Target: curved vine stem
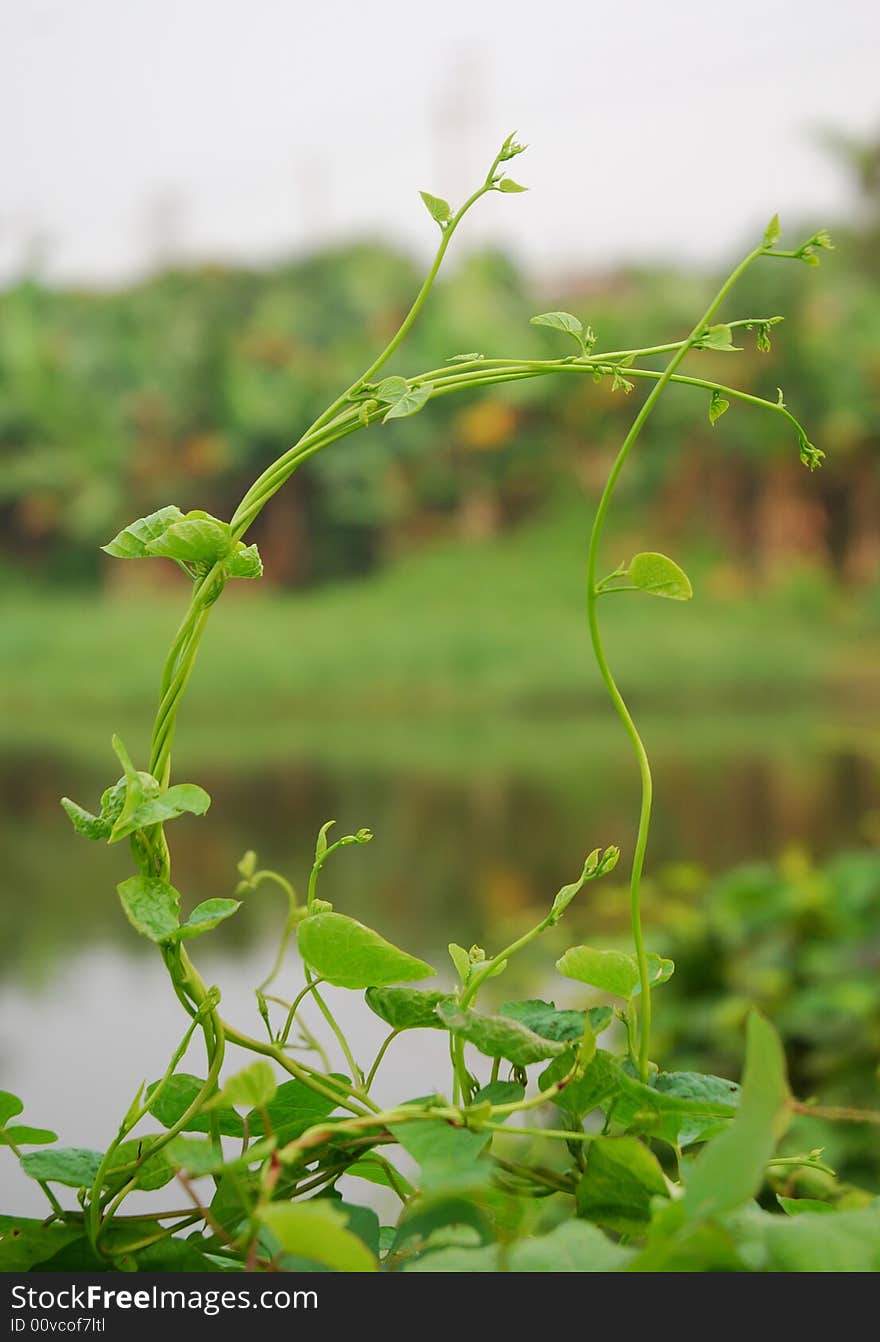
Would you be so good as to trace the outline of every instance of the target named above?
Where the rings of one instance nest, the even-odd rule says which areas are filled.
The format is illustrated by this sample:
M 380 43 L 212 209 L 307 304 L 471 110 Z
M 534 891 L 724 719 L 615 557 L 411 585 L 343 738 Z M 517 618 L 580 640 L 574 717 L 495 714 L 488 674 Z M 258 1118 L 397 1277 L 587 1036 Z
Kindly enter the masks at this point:
M 604 486 L 594 519 L 589 542 L 587 566 L 587 612 L 590 638 L 595 658 L 608 694 L 630 740 L 637 760 L 641 786 L 640 815 L 630 874 L 630 905 L 632 934 L 637 958 L 641 991 L 638 1062 L 641 1079 L 647 1081 L 650 1046 L 651 1020 L 650 978 L 641 914 L 641 882 L 649 835 L 653 798 L 653 784 L 650 764 L 644 744 L 611 670 L 604 649 L 598 619 L 597 561 L 606 520 L 618 481 L 631 451 L 643 428 L 685 356 L 698 340 L 739 278 L 764 250 L 761 246 L 751 252 L 727 278 L 686 340 L 677 348 L 645 400 L 623 442 Z

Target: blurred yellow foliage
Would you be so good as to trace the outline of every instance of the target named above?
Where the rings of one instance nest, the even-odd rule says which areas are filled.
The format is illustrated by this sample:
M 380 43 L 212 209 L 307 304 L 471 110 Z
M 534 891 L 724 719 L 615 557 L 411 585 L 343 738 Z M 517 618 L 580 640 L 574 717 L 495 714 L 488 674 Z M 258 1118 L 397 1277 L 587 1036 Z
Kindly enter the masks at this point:
M 510 406 L 494 400 L 486 400 L 469 407 L 456 416 L 455 423 L 456 434 L 462 444 L 469 449 L 478 451 L 493 450 L 503 445 L 513 433 L 516 425 L 516 414 Z

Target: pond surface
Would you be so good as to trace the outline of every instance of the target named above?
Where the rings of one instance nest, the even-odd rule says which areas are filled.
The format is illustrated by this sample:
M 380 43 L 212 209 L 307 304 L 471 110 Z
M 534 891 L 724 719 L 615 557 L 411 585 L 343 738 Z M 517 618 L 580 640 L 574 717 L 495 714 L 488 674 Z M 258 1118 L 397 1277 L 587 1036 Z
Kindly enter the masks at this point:
M 631 759 L 616 733 L 591 732 L 582 722 L 528 723 L 535 752 L 523 750 L 517 722 L 450 724 L 448 733 L 405 731 L 406 749 L 370 766 L 346 757 L 344 739 L 335 752 L 234 771 L 215 766 L 192 772 L 214 797 L 207 818 L 180 820 L 170 831 L 175 859 L 174 879 L 187 903 L 233 893 L 240 854 L 253 847 L 263 862 L 303 885 L 316 832 L 325 819 L 337 818 L 340 834 L 368 825 L 377 835 L 372 845 L 340 851 L 323 876 L 322 895 L 445 971 L 447 941 L 495 945 L 505 926 L 544 906 L 559 886 L 575 876 L 586 850 L 613 842 L 631 849 L 637 794 Z M 98 1146 L 109 1139 L 141 1081 L 159 1076 L 181 1033 L 181 1014 L 157 960 L 124 922 L 113 886 L 131 872 L 124 849 L 86 843 L 74 836 L 56 801 L 63 792 L 91 808 L 108 779 L 77 757 L 17 747 L 0 764 L 3 854 L 0 914 L 0 1084 L 25 1098 L 25 1121 L 56 1128 L 67 1145 Z M 679 731 L 655 724 L 656 805 L 649 866 L 651 873 L 687 868 L 691 890 L 708 873 L 797 844 L 818 858 L 877 838 L 880 803 L 876 757 L 860 732 L 845 724 L 809 730 L 795 715 L 730 721 L 721 713 Z M 272 956 L 271 940 L 283 918 L 282 898 L 265 886 L 197 958 L 206 980 L 222 986 L 227 1017 L 257 1032 L 253 992 Z M 418 1047 L 389 1051 L 376 1095 L 391 1100 L 433 1089 L 445 1055 L 442 1036 L 421 1032 Z M 579 905 L 573 931 L 585 940 L 591 927 L 623 926 L 625 904 L 610 884 L 600 884 Z M 5 1211 L 38 1212 L 41 1197 L 7 1158 L 0 1173 Z M 349 1013 L 356 1054 L 367 1061 L 383 1037 L 383 1026 L 354 1005 Z M 513 732 L 521 741 L 515 758 L 504 747 Z M 178 780 L 189 773 L 178 760 Z

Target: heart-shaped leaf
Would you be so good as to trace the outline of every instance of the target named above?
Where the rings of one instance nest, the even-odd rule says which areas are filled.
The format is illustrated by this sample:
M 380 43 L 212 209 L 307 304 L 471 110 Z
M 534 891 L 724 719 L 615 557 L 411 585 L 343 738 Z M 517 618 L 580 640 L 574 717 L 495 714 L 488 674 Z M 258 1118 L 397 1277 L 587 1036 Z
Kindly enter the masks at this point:
M 562 1042 L 578 1040 L 583 1036 L 588 1016 L 591 1032 L 596 1036 L 608 1027 L 613 1016 L 611 1007 L 603 1006 L 591 1008 L 589 1012 L 556 1008 L 554 1004 L 539 999 L 505 1002 L 498 1010 L 498 1015 L 518 1021 L 543 1038 Z
M 444 1024 L 436 1013 L 436 1007 L 447 998 L 448 994 L 438 990 L 422 990 L 394 987 L 370 987 L 365 994 L 366 1003 L 372 1011 L 396 1030 L 419 1028 L 443 1029 Z
M 626 576 L 635 587 L 651 595 L 676 600 L 690 600 L 693 594 L 691 582 L 681 567 L 668 557 L 658 552 L 644 552 L 635 556 L 630 563 Z
M 433 975 L 436 971 L 423 961 L 404 952 L 355 919 L 333 912 L 322 912 L 306 918 L 298 925 L 297 938 L 301 955 L 319 977 L 336 986 L 354 989 L 360 989 L 422 979 Z
M 238 546 L 229 558 L 226 564 L 226 572 L 229 577 L 249 579 L 259 579 L 263 574 L 263 565 L 258 548 L 255 543 L 246 547 L 239 541 Z
M 0 1090 L 0 1126 L 5 1125 L 9 1119 L 22 1113 L 23 1108 L 23 1104 L 20 1098 L 13 1093 L 4 1090 Z
M 30 1178 L 46 1182 L 56 1182 L 73 1188 L 88 1187 L 94 1183 L 103 1157 L 101 1152 L 82 1148 L 58 1148 L 51 1150 L 32 1152 L 22 1156 L 20 1163 L 23 1170 Z
M 124 911 L 129 921 L 138 932 L 158 945 L 173 939 L 178 929 L 180 896 L 178 891 L 168 883 L 158 878 L 138 876 L 129 878 L 117 887 Z
M 259 1108 L 271 1102 L 277 1093 L 278 1087 L 273 1069 L 268 1061 L 258 1060 L 228 1079 L 223 1086 L 203 1108 L 211 1110 L 243 1106 L 250 1108 Z
M 279 1085 L 273 1098 L 264 1106 L 268 1115 L 271 1130 L 280 1148 L 296 1139 L 309 1128 L 329 1116 L 337 1106 L 333 1099 L 314 1091 L 299 1079 L 293 1079 Z M 264 1134 L 264 1123 L 261 1109 L 254 1109 L 247 1115 L 249 1132 L 256 1137 Z M 333 1073 L 329 1078 L 348 1085 L 348 1077 Z
M 228 524 L 201 512 L 189 512 L 182 520 L 175 522 L 147 545 L 149 555 L 166 557 L 185 563 L 213 563 L 229 554 L 233 547 L 231 528 Z
M 223 898 L 214 898 L 202 902 L 193 910 L 187 919 L 174 933 L 173 939 L 177 941 L 194 938 L 208 932 L 233 915 L 241 906 L 241 901 Z
M 57 1134 L 50 1130 L 22 1125 L 11 1125 L 0 1129 L 0 1143 L 17 1147 L 28 1145 L 46 1145 L 54 1143 L 58 1140 Z
M 117 534 L 110 542 L 101 548 L 113 557 L 124 558 L 149 558 L 153 552 L 148 548 L 151 543 L 159 538 L 173 524 L 182 520 L 184 515 L 176 505 L 169 505 L 131 523 Z
M 351 1215 L 340 1210 L 325 1197 L 302 1202 L 278 1202 L 264 1207 L 259 1214 L 264 1226 L 275 1236 L 284 1252 L 340 1272 L 371 1272 L 379 1270 L 377 1260 L 361 1239 L 348 1228 Z
M 173 1127 L 191 1106 L 203 1088 L 204 1080 L 186 1073 L 175 1073 L 160 1086 L 159 1082 L 152 1083 L 146 1090 L 145 1096 L 151 1114 L 166 1127 Z M 218 1111 L 217 1118 L 220 1134 L 239 1138 L 243 1132 L 242 1120 L 232 1107 Z M 211 1132 L 210 1119 L 199 1111 L 188 1120 L 181 1131 L 187 1132 Z
M 384 417 L 383 422 L 398 418 L 408 417 L 420 411 L 427 402 L 433 391 L 433 384 L 427 383 L 412 388 L 408 388 L 406 392 L 393 402 Z
M 566 1044 L 540 1036 L 523 1024 L 511 1017 L 482 1015 L 472 1010 L 462 1008 L 451 998 L 438 1005 L 437 1012 L 450 1031 L 471 1043 L 487 1056 L 506 1059 L 516 1066 L 524 1066 L 553 1057 L 566 1050 Z
M 420 191 L 420 196 L 433 219 L 442 226 L 448 222 L 452 214 L 451 207 L 447 201 L 424 191 Z
M 563 332 L 572 336 L 580 342 L 584 330 L 582 322 L 576 316 L 564 311 L 553 311 L 534 316 L 529 319 L 531 324 L 548 328 Z
M 567 977 L 627 999 L 631 996 L 638 982 L 638 966 L 633 956 L 614 950 L 598 950 L 588 946 L 582 945 L 568 949 L 556 963 L 557 970 Z

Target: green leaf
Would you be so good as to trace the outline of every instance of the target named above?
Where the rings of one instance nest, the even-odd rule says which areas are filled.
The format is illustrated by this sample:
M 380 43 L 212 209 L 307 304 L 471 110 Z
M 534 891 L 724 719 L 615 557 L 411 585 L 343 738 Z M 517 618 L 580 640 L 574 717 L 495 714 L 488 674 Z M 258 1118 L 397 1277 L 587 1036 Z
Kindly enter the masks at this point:
M 393 419 L 407 417 L 420 411 L 429 399 L 434 389 L 433 384 L 427 383 L 409 389 L 392 404 L 383 419 L 383 423 Z
M 177 1136 L 170 1141 L 164 1149 L 173 1170 L 182 1170 L 194 1176 L 217 1172 L 223 1163 L 223 1154 L 216 1149 L 212 1140 L 208 1138 L 185 1137 Z
M 171 505 L 162 508 L 130 524 L 122 530 L 107 544 L 101 547 L 105 552 L 114 557 L 125 558 L 148 558 L 152 552 L 147 548 L 152 542 L 162 536 L 169 526 L 183 519 L 183 514 L 177 506 Z
M 186 514 L 183 520 L 174 523 L 148 544 L 147 550 L 150 555 L 166 557 L 185 563 L 202 563 L 211 564 L 229 555 L 233 547 L 232 533 L 229 524 L 197 511 Z
M 130 878 L 119 884 L 117 888 L 124 912 L 134 929 L 158 945 L 173 939 L 178 928 L 180 895 L 175 888 L 159 878 L 139 876 Z
M 569 313 L 562 311 L 555 311 L 537 315 L 530 318 L 531 324 L 548 328 L 562 332 L 571 336 L 575 339 L 582 350 L 584 349 L 584 328 L 582 322 L 576 317 Z
M 447 1244 L 451 1238 L 460 1239 L 465 1227 L 468 1240 L 485 1243 L 492 1239 L 492 1227 L 486 1212 L 468 1192 L 479 1193 L 481 1189 L 472 1187 L 463 1194 L 459 1192 L 434 1191 L 420 1194 L 404 1211 L 398 1224 L 392 1246 L 392 1252 L 396 1253 L 404 1246 L 415 1240 L 423 1240 L 425 1249 L 433 1249 L 435 1244 Z
M 482 1162 L 478 1165 L 479 1158 L 489 1141 L 492 1134 L 454 1126 L 443 1119 L 427 1118 L 389 1123 L 389 1131 L 402 1148 L 417 1162 L 421 1170 L 421 1188 L 433 1190 L 484 1182 L 489 1170 Z
M 124 779 L 116 786 L 124 790 L 123 801 L 109 836 L 109 841 L 113 842 L 118 830 L 124 828 L 132 815 L 147 799 L 158 795 L 160 788 L 158 781 L 149 774 L 136 770 L 124 744 L 115 733 L 112 738 L 112 747 L 124 770 Z M 102 796 L 102 816 L 103 814 L 104 799 Z
M 740 349 L 733 344 L 732 337 L 732 329 L 729 325 L 721 323 L 708 327 L 694 343 L 694 348 L 728 352 L 734 352 Z
M 167 1147 L 163 1147 L 153 1155 L 149 1154 L 148 1145 L 149 1137 L 142 1137 L 122 1142 L 113 1155 L 104 1177 L 104 1185 L 114 1191 L 120 1189 L 133 1178 L 137 1178 L 137 1186 L 144 1191 L 153 1191 L 166 1185 L 174 1178 L 175 1168 L 167 1153 Z
M 45 1145 L 55 1143 L 58 1139 L 57 1134 L 50 1130 L 37 1128 L 24 1125 L 14 1125 L 0 1128 L 0 1144 L 13 1145 L 17 1147 L 28 1145 Z
M 730 402 L 722 396 L 719 391 L 714 390 L 711 396 L 709 410 L 709 419 L 710 425 L 714 426 L 717 421 L 729 408 Z
M 472 965 L 467 951 L 462 947 L 454 943 L 450 943 L 448 947 L 448 951 L 460 980 L 463 985 L 467 984 L 471 971 Z
M 666 556 L 656 552 L 645 552 L 636 555 L 630 562 L 626 575 L 635 587 L 651 595 L 677 600 L 690 600 L 693 595 L 693 589 L 689 579 L 680 566 Z
M 411 1196 L 414 1191 L 412 1186 L 402 1173 L 392 1166 L 393 1176 L 389 1174 L 387 1166 L 391 1164 L 386 1160 L 381 1161 L 373 1155 L 366 1155 L 345 1168 L 346 1176 L 357 1177 L 377 1185 L 401 1191 L 405 1196 Z
M 523 1066 L 555 1056 L 565 1050 L 565 1044 L 539 1035 L 515 1019 L 503 1016 L 482 1015 L 470 1009 L 462 1009 L 454 999 L 448 998 L 436 1010 L 450 1031 L 470 1042 L 488 1057 L 507 1059 L 516 1066 Z
M 269 1118 L 270 1128 L 280 1147 L 296 1140 L 309 1128 L 327 1118 L 338 1107 L 335 1100 L 315 1091 L 297 1078 L 280 1084 L 274 1096 L 265 1107 Z M 254 1109 L 247 1115 L 249 1131 L 256 1136 L 264 1135 L 265 1130 L 262 1111 Z M 329 1079 L 348 1084 L 348 1078 L 340 1074 L 332 1073 Z
M 525 1086 L 515 1082 L 496 1080 L 483 1087 L 473 1096 L 472 1104 L 473 1108 L 483 1104 L 499 1105 L 517 1104 L 525 1098 Z
M 834 1212 L 832 1216 L 816 1215 L 779 1216 L 752 1210 L 743 1213 L 737 1224 L 738 1233 L 748 1237 L 749 1258 L 760 1258 L 760 1268 L 767 1272 L 880 1272 L 880 1203 L 876 1202 L 865 1208 Z
M 497 185 L 497 189 L 503 193 L 520 193 L 525 192 L 529 189 L 509 178 L 503 178 Z
M 364 1243 L 374 1257 L 378 1258 L 380 1250 L 381 1229 L 378 1216 L 373 1209 L 343 1201 L 333 1202 L 337 1210 L 348 1216 L 348 1229 Z
M 638 965 L 634 957 L 615 950 L 597 950 L 588 946 L 582 945 L 568 949 L 556 963 L 557 970 L 567 977 L 627 999 L 632 995 L 639 981 Z
M 576 1198 L 579 1215 L 622 1234 L 637 1234 L 645 1230 L 651 1218 L 651 1199 L 657 1196 L 668 1197 L 668 1190 L 662 1170 L 654 1154 L 638 1138 L 625 1137 L 596 1137 L 589 1145 L 586 1170 L 577 1188 Z
M 323 912 L 305 918 L 298 926 L 297 937 L 300 954 L 319 977 L 336 986 L 357 989 L 423 979 L 436 973 L 429 965 L 401 950 L 355 919 L 333 912 Z
M 572 1220 L 563 1222 L 546 1235 L 518 1240 L 511 1248 L 508 1260 L 508 1270 L 512 1272 L 611 1272 L 623 1270 L 633 1256 L 633 1251 L 610 1240 L 596 1227 L 582 1220 Z
M 389 987 L 371 987 L 366 991 L 365 1000 L 372 1011 L 396 1030 L 419 1028 L 443 1029 L 444 1025 L 435 1010 L 438 1004 L 446 999 L 448 994 L 438 990 L 423 990 Z
M 116 842 L 140 829 L 172 820 L 185 813 L 203 816 L 209 808 L 211 800 L 209 794 L 200 786 L 192 784 L 178 784 L 143 799 L 126 815 L 121 814 L 113 826 L 110 836 L 110 842 Z M 140 774 L 141 784 L 160 786 L 158 782 L 148 774 Z
M 383 404 L 392 405 L 408 392 L 409 386 L 405 378 L 398 375 L 394 375 L 384 378 L 377 386 L 375 392 L 375 398 Z
M 253 544 L 245 547 L 242 542 L 238 542 L 235 550 L 230 556 L 226 564 L 226 574 L 232 578 L 257 579 L 263 576 L 263 563 L 257 545 Z
M 420 196 L 433 219 L 442 226 L 448 222 L 452 215 L 452 209 L 447 201 L 424 191 L 420 191 Z
M 661 957 L 655 953 L 649 952 L 647 956 L 648 973 L 650 986 L 659 986 L 666 982 L 672 977 L 675 967 L 674 962 L 670 959 Z M 641 992 L 641 985 L 638 981 L 631 995 L 638 996 Z
M 34 1266 L 50 1258 L 67 1244 L 82 1237 L 82 1224 L 66 1225 L 56 1222 L 46 1225 L 41 1221 L 17 1217 L 12 1224 L 0 1227 L 0 1273 L 22 1273 L 30 1271 Z
M 259 1213 L 260 1219 L 276 1238 L 286 1253 L 300 1256 L 339 1272 L 370 1272 L 378 1270 L 377 1260 L 360 1238 L 347 1228 L 351 1217 L 328 1200 L 323 1198 L 304 1202 L 275 1203 L 265 1207 Z
M 580 1010 L 558 1009 L 554 1004 L 538 999 L 527 1000 L 506 1002 L 498 1009 L 498 1014 L 518 1021 L 543 1038 L 568 1042 L 580 1039 L 584 1033 L 588 1013 Z M 613 1014 L 612 1008 L 603 1006 L 590 1009 L 589 1015 L 590 1028 L 593 1034 L 598 1034 L 610 1024 Z
M 84 809 L 67 797 L 61 797 L 61 804 L 77 833 L 92 840 L 98 840 L 107 839 L 113 826 L 102 818 L 91 813 Z
M 13 1093 L 4 1090 L 0 1090 L 0 1126 L 4 1126 L 10 1118 L 17 1116 L 23 1111 L 23 1103 L 20 1098 Z
M 91 1187 L 97 1176 L 103 1157 L 101 1152 L 83 1148 L 57 1148 L 52 1150 L 29 1152 L 22 1156 L 20 1163 L 22 1170 L 31 1178 L 47 1182 L 55 1182 L 74 1188 Z
M 328 837 L 329 830 L 336 824 L 336 820 L 329 820 L 322 825 L 320 829 L 316 840 L 315 855 L 315 863 L 319 862 L 327 853 L 329 844 Z
M 485 354 L 478 352 L 469 352 L 467 353 L 460 353 L 449 357 L 445 362 L 453 363 L 479 361 L 485 359 Z
M 176 1073 L 166 1080 L 161 1090 L 157 1092 L 160 1082 L 155 1082 L 146 1088 L 145 1097 L 150 1113 L 167 1128 L 176 1125 L 204 1087 L 204 1080 L 190 1074 Z M 218 1112 L 216 1117 L 221 1135 L 241 1137 L 243 1133 L 242 1119 L 230 1106 Z M 211 1132 L 210 1119 L 200 1111 L 191 1117 L 181 1130 L 185 1132 Z
M 203 1108 L 212 1110 L 240 1106 L 251 1108 L 258 1108 L 269 1104 L 277 1094 L 278 1088 L 274 1072 L 270 1063 L 259 1059 L 228 1079 L 220 1090 Z
M 830 1203 L 810 1198 L 793 1198 L 777 1194 L 777 1202 L 786 1214 L 790 1216 L 796 1216 L 804 1214 L 821 1214 L 834 1213 L 835 1207 Z
M 217 1223 L 233 1236 L 241 1225 L 249 1219 L 259 1193 L 258 1177 L 249 1172 L 224 1172 L 218 1178 L 216 1191 L 210 1203 L 210 1210 L 213 1221 Z
M 682 1204 L 687 1218 L 692 1221 L 714 1217 L 737 1208 L 756 1195 L 762 1185 L 766 1166 L 787 1124 L 789 1095 L 783 1051 L 777 1034 L 769 1022 L 756 1011 L 751 1012 L 748 1023 L 745 1070 L 739 1106 L 733 1122 L 707 1145 L 688 1172 L 686 1193 Z
M 202 902 L 193 910 L 187 919 L 175 932 L 172 939 L 179 941 L 199 936 L 213 929 L 230 917 L 241 907 L 241 901 L 224 898 L 214 898 Z
M 770 247 L 774 246 L 780 235 L 781 231 L 780 221 L 778 214 L 774 215 L 768 224 L 763 237 L 763 246 Z
M 163 1149 L 172 1168 L 185 1170 L 194 1176 L 222 1174 L 229 1175 L 238 1172 L 244 1175 L 249 1165 L 262 1160 L 271 1155 L 277 1145 L 273 1137 L 253 1143 L 239 1157 L 229 1158 L 216 1148 L 212 1140 L 208 1138 L 177 1136 Z
M 732 1118 L 739 1100 L 740 1087 L 730 1080 L 712 1075 L 689 1072 L 659 1072 L 652 1078 L 651 1087 L 662 1095 L 693 1102 L 691 1113 L 669 1109 L 665 1112 L 662 1127 L 657 1133 L 682 1148 L 708 1139 L 724 1129 Z M 719 1111 L 719 1105 L 727 1109 L 726 1115 Z
M 732 1119 L 735 1113 L 737 1087 L 732 1083 L 688 1073 L 657 1073 L 651 1085 L 645 1085 L 627 1071 L 621 1060 L 602 1050 L 597 1050 L 582 1076 L 569 1082 L 554 1099 L 556 1106 L 580 1120 L 595 1109 L 603 1109 L 608 1121 L 627 1130 L 659 1137 L 674 1145 L 683 1145 L 712 1134 Z M 571 1050 L 555 1059 L 538 1079 L 542 1091 L 562 1079 L 571 1071 L 575 1061 L 575 1050 Z
M 488 1244 L 472 1248 L 455 1245 L 428 1252 L 409 1262 L 405 1263 L 402 1270 L 408 1272 L 497 1273 L 500 1267 L 500 1247 L 496 1244 Z

